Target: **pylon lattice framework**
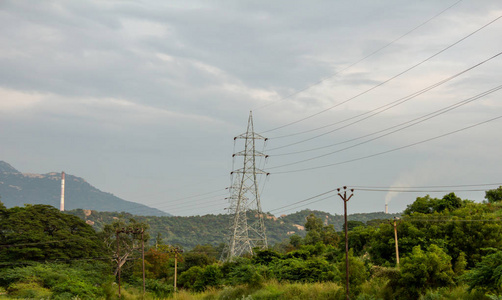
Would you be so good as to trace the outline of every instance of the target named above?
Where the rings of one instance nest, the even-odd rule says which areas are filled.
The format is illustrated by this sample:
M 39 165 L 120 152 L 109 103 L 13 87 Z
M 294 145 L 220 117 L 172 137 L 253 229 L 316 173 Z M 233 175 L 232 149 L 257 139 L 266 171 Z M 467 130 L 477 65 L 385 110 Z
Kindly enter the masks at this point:
M 253 248 L 258 247 L 263 249 L 267 247 L 267 241 L 262 209 L 261 210 L 260 198 L 257 180 L 257 175 L 269 175 L 256 167 L 256 157 L 266 157 L 266 155 L 256 150 L 255 140 L 268 140 L 254 131 L 252 113 L 250 111 L 246 133 L 239 135 L 233 139 L 245 139 L 245 147 L 243 151 L 235 153 L 232 157 L 243 156 L 243 168 L 232 171 L 232 185 L 230 188 L 230 202 L 229 213 L 234 216 L 231 221 L 230 231 L 230 238 L 228 248 L 228 260 L 246 253 L 253 253 Z

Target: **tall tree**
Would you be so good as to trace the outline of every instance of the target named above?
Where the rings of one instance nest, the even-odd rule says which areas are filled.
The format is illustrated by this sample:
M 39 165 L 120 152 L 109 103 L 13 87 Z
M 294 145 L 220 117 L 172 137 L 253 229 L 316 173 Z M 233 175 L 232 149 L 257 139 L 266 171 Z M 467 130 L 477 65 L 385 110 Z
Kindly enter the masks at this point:
M 27 205 L 23 207 L 15 207 L 8 209 L 4 209 L 0 215 L 0 261 L 16 262 L 21 261 L 40 261 L 97 257 L 103 256 L 106 251 L 104 245 L 92 227 L 78 217 L 62 213 L 54 207 L 47 205 Z

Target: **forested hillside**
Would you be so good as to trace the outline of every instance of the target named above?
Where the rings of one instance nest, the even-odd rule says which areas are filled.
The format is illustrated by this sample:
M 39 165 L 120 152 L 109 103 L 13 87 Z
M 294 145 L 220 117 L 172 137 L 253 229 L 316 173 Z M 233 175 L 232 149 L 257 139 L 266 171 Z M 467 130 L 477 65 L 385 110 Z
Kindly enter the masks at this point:
M 149 225 L 152 239 L 149 243 L 154 243 L 153 238 L 158 236 L 159 232 L 162 242 L 173 245 L 179 245 L 185 248 L 190 249 L 199 244 L 209 244 L 216 246 L 227 241 L 225 237 L 228 233 L 231 220 L 231 216 L 222 214 L 218 215 L 191 216 L 189 217 L 174 217 L 137 216 L 127 213 L 122 213 L 100 212 L 80 209 L 66 212 L 77 216 L 84 220 L 91 225 L 97 230 L 103 229 L 105 225 L 119 219 L 128 220 L 132 218 L 139 222 L 145 223 Z M 278 218 L 269 214 L 265 214 L 265 223 L 267 236 L 269 244 L 272 245 L 281 242 L 294 234 L 305 236 L 306 232 L 302 225 L 306 222 L 307 215 L 313 214 L 321 219 L 328 224 L 332 224 L 337 231 L 341 231 L 343 224 L 343 215 L 332 215 L 326 212 L 305 210 L 292 214 L 283 216 Z M 357 221 L 364 225 L 368 220 L 382 219 L 390 219 L 401 214 L 386 214 L 382 212 L 370 213 L 349 215 L 348 219 L 352 221 Z M 249 214 L 251 219 L 256 217 L 256 214 Z

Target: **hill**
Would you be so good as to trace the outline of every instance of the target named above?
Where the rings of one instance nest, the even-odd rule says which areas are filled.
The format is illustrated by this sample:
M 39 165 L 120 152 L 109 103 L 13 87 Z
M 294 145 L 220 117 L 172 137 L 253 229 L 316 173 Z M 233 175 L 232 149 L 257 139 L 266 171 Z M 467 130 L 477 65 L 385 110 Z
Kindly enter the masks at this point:
M 98 230 L 120 218 L 127 220 L 133 218 L 137 221 L 147 223 L 150 227 L 149 231 L 152 243 L 159 232 L 164 244 L 179 245 L 187 249 L 190 249 L 199 244 L 210 244 L 215 246 L 227 242 L 226 237 L 231 220 L 231 216 L 226 214 L 182 217 L 176 216 L 166 217 L 144 216 L 137 216 L 130 214 L 124 214 L 83 210 L 75 210 L 67 212 L 81 218 Z M 324 220 L 327 219 L 328 224 L 333 224 L 337 231 L 342 231 L 344 219 L 342 215 L 332 215 L 328 213 L 320 211 L 313 211 L 307 209 L 293 214 L 276 217 L 270 214 L 266 214 L 265 221 L 266 232 L 269 245 L 280 243 L 294 234 L 305 236 L 306 233 L 303 227 L 306 221 L 306 217 L 312 213 Z M 359 221 L 365 223 L 368 221 L 376 219 L 390 219 L 400 214 L 386 214 L 382 212 L 374 213 L 362 213 L 350 215 L 347 218 L 352 221 Z
M 61 173 L 54 172 L 43 174 L 39 174 L 21 173 L 9 164 L 0 160 L 0 200 L 4 203 L 6 207 L 21 206 L 25 204 L 49 204 L 59 209 L 61 185 Z M 65 210 L 80 209 L 91 209 L 100 211 L 121 212 L 139 212 L 143 215 L 164 216 L 168 216 L 169 214 L 157 209 L 153 208 L 137 203 L 124 200 L 109 193 L 104 192 L 91 185 L 82 178 L 66 174 L 65 181 Z

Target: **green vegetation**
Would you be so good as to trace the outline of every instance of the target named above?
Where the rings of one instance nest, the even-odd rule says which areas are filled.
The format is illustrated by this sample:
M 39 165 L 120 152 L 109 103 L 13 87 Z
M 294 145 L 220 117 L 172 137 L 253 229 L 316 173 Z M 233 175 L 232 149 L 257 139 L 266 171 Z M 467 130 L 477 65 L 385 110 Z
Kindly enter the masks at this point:
M 122 299 L 165 299 L 174 298 L 175 261 L 178 270 L 176 299 L 345 299 L 345 243 L 341 226 L 325 225 L 326 214 L 307 213 L 303 218 L 304 233 L 291 235 L 265 250 L 255 249 L 255 253 L 224 262 L 219 261 L 223 248 L 220 243 L 197 244 L 175 258 L 173 245 L 167 244 L 163 234 L 152 230 L 159 227 L 163 218 L 131 218 L 127 215 L 104 220 L 109 214 L 91 213 L 100 217 L 100 230 L 96 231 L 83 220 L 74 215 L 65 214 L 49 206 L 42 205 L 8 208 L 0 204 L 0 297 L 42 299 L 118 299 L 117 272 L 120 265 Z M 348 224 L 349 236 L 349 278 L 351 299 L 500 299 L 502 292 L 502 201 L 497 200 L 501 188 L 486 192 L 486 203 L 481 203 L 460 199 L 453 192 L 441 198 L 419 197 L 404 212 L 396 227 L 398 234 L 400 262 L 397 266 L 394 236 L 394 224 L 388 220 L 353 220 Z M 145 246 L 145 295 L 143 295 L 143 264 L 140 258 L 143 242 Z M 267 221 L 288 227 L 286 217 L 275 219 L 269 217 Z M 204 217 L 191 219 L 193 226 Z M 173 224 L 183 219 L 172 218 Z M 172 228 L 166 226 L 167 231 L 173 232 Z
M 100 231 L 107 225 L 118 219 L 126 220 L 134 219 L 138 222 L 149 225 L 149 232 L 151 236 L 157 238 L 150 241 L 152 246 L 156 240 L 167 244 L 180 246 L 186 249 L 191 249 L 199 245 L 209 244 L 216 247 L 227 242 L 225 238 L 231 222 L 231 216 L 222 214 L 184 217 L 172 217 L 138 216 L 127 213 L 101 212 L 78 209 L 66 212 L 80 218 L 91 224 L 96 231 Z M 287 216 L 277 217 L 265 213 L 265 226 L 267 230 L 267 238 L 270 245 L 278 244 L 284 241 L 288 242 L 291 235 L 295 234 L 301 237 L 306 236 L 306 231 L 302 228 L 308 216 L 312 214 L 333 226 L 333 231 L 341 231 L 343 227 L 343 215 L 333 215 L 319 211 L 304 210 Z M 377 213 L 355 214 L 349 216 L 349 230 L 353 224 L 364 224 L 368 221 L 399 216 L 401 214 L 386 214 L 382 212 Z M 248 215 L 253 220 L 257 215 L 252 213 Z

